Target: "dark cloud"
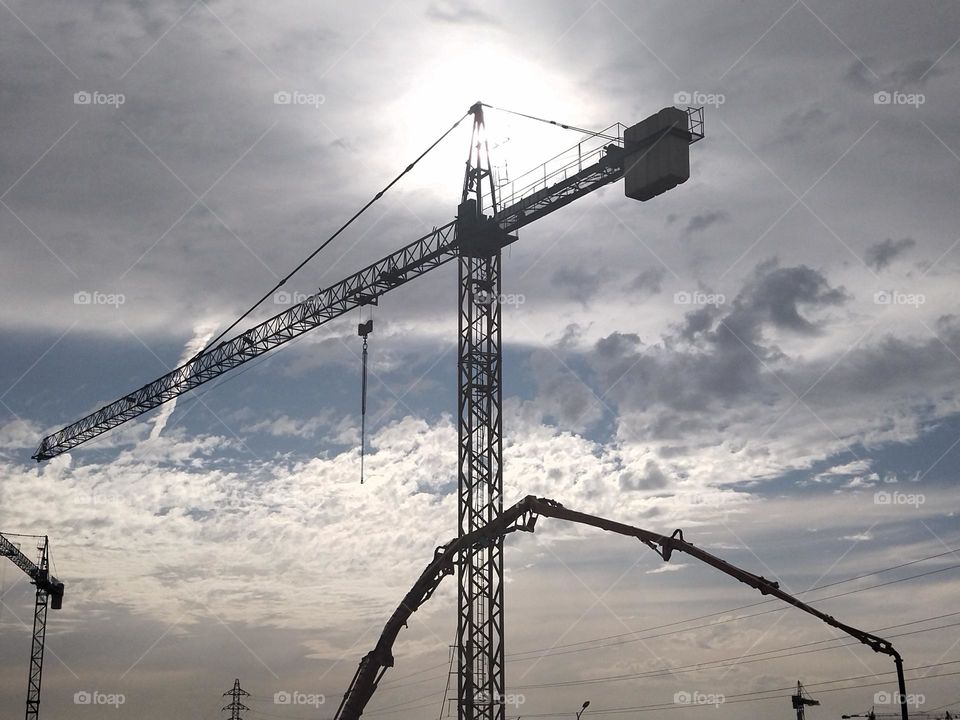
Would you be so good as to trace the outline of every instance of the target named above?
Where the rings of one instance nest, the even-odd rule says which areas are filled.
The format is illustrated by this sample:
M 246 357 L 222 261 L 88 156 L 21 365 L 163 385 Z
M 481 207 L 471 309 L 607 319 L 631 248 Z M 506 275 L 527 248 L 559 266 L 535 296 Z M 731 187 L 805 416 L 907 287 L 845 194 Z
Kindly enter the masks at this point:
M 616 392 L 610 393 L 610 401 L 623 409 L 646 409 L 659 404 L 681 414 L 659 416 L 646 430 L 657 435 L 678 436 L 691 431 L 705 419 L 685 413 L 701 412 L 718 402 L 725 405 L 750 394 L 760 398 L 766 394 L 783 392 L 782 384 L 769 373 L 770 365 L 784 360 L 782 352 L 773 344 L 771 333 L 808 335 L 820 333 L 825 323 L 814 319 L 818 310 L 843 304 L 849 298 L 842 288 L 833 288 L 823 274 L 806 266 L 782 268 L 773 260 L 756 267 L 732 302 L 699 308 L 686 314 L 684 321 L 663 336 L 657 345 L 644 345 L 636 334 L 616 332 L 596 342 L 587 359 L 595 383 L 603 390 L 616 386 Z
M 601 417 L 603 405 L 598 400 L 591 389 L 567 362 L 549 350 L 543 350 L 532 353 L 529 363 L 536 380 L 538 392 L 536 404 L 547 420 L 555 422 L 564 427 L 580 430 L 585 429 Z
M 730 216 L 726 211 L 720 210 L 713 210 L 698 214 L 691 217 L 685 229 L 685 233 L 690 234 L 704 231 L 716 224 L 730 221 Z
M 843 78 L 851 84 L 862 89 L 882 89 L 903 91 L 923 87 L 932 79 L 945 74 L 945 69 L 933 59 L 925 58 L 907 62 L 888 71 L 878 71 L 879 62 L 876 58 L 866 57 L 862 62 L 858 60 L 851 61 Z
M 693 341 L 698 335 L 710 329 L 713 325 L 715 318 L 719 312 L 715 306 L 706 306 L 697 310 L 687 313 L 684 317 L 684 322 L 680 331 L 680 335 L 684 340 Z
M 804 334 L 816 334 L 820 331 L 817 325 L 803 316 L 800 311 L 801 307 L 815 308 L 842 304 L 850 298 L 843 288 L 831 288 L 822 273 L 805 266 L 782 268 L 776 267 L 776 261 L 771 260 L 758 266 L 740 294 L 734 302 L 734 310 L 727 319 L 727 323 L 739 327 L 757 329 L 766 321 L 776 327 Z
M 685 321 L 654 346 L 642 346 L 629 336 L 617 332 L 597 342 L 586 355 L 596 385 L 605 388 L 616 381 L 616 392 L 609 393 L 609 403 L 620 411 L 622 433 L 642 440 L 683 441 L 687 453 L 696 452 L 696 439 L 706 432 L 724 432 L 736 416 L 764 417 L 779 405 L 790 406 L 799 394 L 820 418 L 828 417 L 864 433 L 870 428 L 880 428 L 883 408 L 901 398 L 912 408 L 935 414 L 938 401 L 953 402 L 957 391 L 942 391 L 956 372 L 955 353 L 960 352 L 960 318 L 943 315 L 931 327 L 937 336 L 920 343 L 886 335 L 872 342 L 838 350 L 841 362 L 833 355 L 809 361 L 787 355 L 773 345 L 764 330 L 773 328 L 802 335 L 821 326 L 795 312 L 797 303 L 830 306 L 845 300 L 820 274 L 807 268 L 767 268 L 748 282 L 729 309 L 703 308 L 687 314 Z
M 775 142 L 779 143 L 801 143 L 806 141 L 812 136 L 822 131 L 823 125 L 829 116 L 820 106 L 812 106 L 814 107 L 797 109 L 786 116 L 781 123 L 779 136 Z
M 580 266 L 563 266 L 552 275 L 553 284 L 562 291 L 565 296 L 585 304 L 600 290 L 607 273 L 602 270 L 590 271 Z
M 665 488 L 668 484 L 668 480 L 666 476 L 654 460 L 648 460 L 641 475 L 632 471 L 626 471 L 622 473 L 619 478 L 619 485 L 622 490 L 627 491 L 650 490 L 656 490 Z
M 653 295 L 661 293 L 662 283 L 665 273 L 664 269 L 657 267 L 653 267 L 645 270 L 636 275 L 629 283 L 628 289 L 632 291 Z
M 894 259 L 906 250 L 915 246 L 917 242 L 911 238 L 904 238 L 895 241 L 889 238 L 868 247 L 865 254 L 865 260 L 869 266 L 878 271 L 882 270 L 889 266 Z
M 500 26 L 501 22 L 495 17 L 481 9 L 475 4 L 466 0 L 439 0 L 430 4 L 426 11 L 427 17 L 437 21 L 454 24 Z
M 871 345 L 857 348 L 849 353 L 848 360 L 831 372 L 827 379 L 815 390 L 815 396 L 824 401 L 831 396 L 857 396 L 868 395 L 882 388 L 887 392 L 909 392 L 917 405 L 924 404 L 923 398 L 939 393 L 933 388 L 940 388 L 945 397 L 957 394 L 955 385 L 946 390 L 947 378 L 956 373 L 956 355 L 960 353 L 960 318 L 952 314 L 939 317 L 932 329 L 938 335 L 923 342 L 909 341 L 888 335 Z

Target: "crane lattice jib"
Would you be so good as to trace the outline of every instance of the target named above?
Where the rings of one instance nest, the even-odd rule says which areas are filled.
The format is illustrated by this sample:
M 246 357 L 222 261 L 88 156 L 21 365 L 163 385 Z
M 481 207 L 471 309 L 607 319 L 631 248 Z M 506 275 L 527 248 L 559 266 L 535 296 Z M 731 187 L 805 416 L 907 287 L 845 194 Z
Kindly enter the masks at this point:
M 39 566 L 32 560 L 21 552 L 19 548 L 4 535 L 0 533 L 0 557 L 7 557 L 27 575 L 39 589 L 49 593 L 55 597 L 54 610 L 60 607 L 58 600 L 63 598 L 64 585 L 54 577 L 50 575 L 48 570 Z
M 43 439 L 32 457 L 39 462 L 53 458 L 153 409 L 311 330 L 360 306 L 374 302 L 382 295 L 457 257 L 456 221 L 451 221 L 404 247 L 235 337 L 210 348 L 172 371 L 52 434 Z M 617 138 L 557 167 L 544 168 L 543 182 L 530 184 L 508 198 L 508 205 L 498 208 L 493 219 L 505 233 L 511 233 L 591 192 L 620 179 L 660 139 L 654 136 L 647 144 L 624 141 L 625 133 L 620 133 Z M 692 143 L 703 137 L 702 108 L 687 110 L 690 119 L 687 129 L 672 129 Z

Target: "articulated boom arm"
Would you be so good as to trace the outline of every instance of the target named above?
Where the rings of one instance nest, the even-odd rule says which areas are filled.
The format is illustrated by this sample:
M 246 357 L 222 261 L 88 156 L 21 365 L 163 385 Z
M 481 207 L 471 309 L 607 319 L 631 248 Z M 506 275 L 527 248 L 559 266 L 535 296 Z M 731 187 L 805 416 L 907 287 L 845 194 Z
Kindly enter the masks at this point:
M 895 659 L 901 696 L 902 718 L 906 720 L 905 687 L 901 657 L 889 641 L 840 622 L 779 588 L 777 583 L 743 570 L 684 540 L 679 529 L 669 536 L 568 509 L 553 500 L 528 496 L 500 514 L 498 518 L 471 534 L 460 537 L 437 549 L 433 560 L 423 572 L 386 624 L 375 648 L 364 656 L 336 713 L 335 720 L 358 720 L 386 671 L 394 662 L 392 651 L 396 638 L 413 613 L 430 598 L 444 577 L 453 573 L 459 554 L 470 548 L 492 543 L 514 531 L 533 532 L 539 515 L 591 526 L 614 533 L 637 538 L 668 562 L 675 551 L 683 552 L 760 591 L 763 595 L 772 595 L 846 633 L 878 652 L 889 655 Z
M 665 561 L 669 561 L 674 551 L 683 552 L 758 590 L 764 595 L 771 595 L 818 618 L 828 624 L 850 635 L 877 652 L 890 655 L 895 658 L 900 657 L 889 641 L 845 624 L 807 604 L 790 594 L 780 589 L 778 583 L 753 574 L 729 563 L 685 541 L 681 530 L 677 530 L 669 537 L 613 521 L 566 509 L 557 504 L 541 505 L 552 501 L 533 499 L 538 514 L 588 525 L 619 534 L 636 537 L 657 552 Z
M 198 355 L 162 377 L 44 438 L 32 457 L 39 462 L 53 458 L 157 407 L 309 331 L 362 305 L 374 303 L 385 293 L 457 257 L 459 251 L 457 221 L 452 221 L 328 288 L 320 290 L 305 301 Z M 506 235 L 597 189 L 620 179 L 669 132 L 692 143 L 702 137 L 702 108 L 689 110 L 689 128 L 673 128 L 635 143 L 625 134 L 548 173 L 544 164 L 543 180 L 530 183 L 510 197 L 492 219 Z

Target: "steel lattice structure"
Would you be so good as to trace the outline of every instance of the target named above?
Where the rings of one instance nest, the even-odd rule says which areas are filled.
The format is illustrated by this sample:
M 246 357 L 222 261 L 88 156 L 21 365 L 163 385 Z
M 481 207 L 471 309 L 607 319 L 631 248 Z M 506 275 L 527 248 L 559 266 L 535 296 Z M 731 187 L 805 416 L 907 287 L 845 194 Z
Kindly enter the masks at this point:
M 64 592 L 64 584 L 49 574 L 49 541 L 46 535 L 38 538 L 38 563 L 34 562 L 20 551 L 18 547 L 4 535 L 0 534 L 0 556 L 7 557 L 30 577 L 36 588 L 36 593 L 32 631 L 31 650 L 25 716 L 27 720 L 38 720 L 39 714 L 47 616 L 48 608 L 60 609 Z
M 485 182 L 493 208 L 497 203 L 486 143 L 482 108 L 476 108 L 472 140 L 458 216 L 459 282 L 459 310 L 458 375 L 459 380 L 458 523 L 459 535 L 465 536 L 488 524 L 502 513 L 503 476 L 502 463 L 501 247 L 517 238 L 504 232 L 494 220 L 486 220 L 482 211 Z M 499 538 L 485 546 L 475 547 L 460 558 L 458 597 L 457 649 L 458 653 L 458 705 L 461 717 L 488 720 L 504 720 L 504 662 L 503 539 Z
M 505 204 L 498 202 L 484 131 L 483 103 L 477 103 L 470 109 L 474 122 L 462 193 L 456 219 L 371 265 L 239 335 L 206 350 L 164 376 L 44 438 L 33 456 L 39 462 L 59 455 L 325 323 L 365 304 L 376 304 L 381 295 L 454 259 L 458 260 L 459 331 L 458 336 L 458 532 L 465 537 L 495 521 L 503 511 L 502 424 L 501 249 L 517 239 L 515 231 L 593 191 L 626 177 L 626 196 L 645 201 L 685 181 L 689 175 L 688 145 L 704 137 L 702 108 L 666 109 L 627 129 L 617 123 L 615 134 L 595 133 L 571 149 L 576 155 L 559 155 L 524 176 Z M 504 720 L 504 651 L 503 539 L 498 536 L 486 544 L 471 547 L 459 560 L 457 644 L 458 654 L 458 713 L 460 720 Z
M 221 712 L 230 712 L 230 720 L 244 720 L 241 713 L 250 709 L 241 702 L 241 697 L 249 697 L 250 694 L 241 688 L 239 679 L 235 679 L 233 687 L 222 695 L 231 699 L 231 702 L 222 708 Z
M 376 302 L 380 296 L 458 257 L 455 233 L 456 221 L 452 221 L 335 284 L 320 290 L 308 299 L 191 359 L 174 370 L 42 439 L 32 457 L 39 462 L 53 458 L 145 413 L 362 305 Z M 514 196 L 511 203 L 495 212 L 494 219 L 503 232 L 511 233 L 589 193 L 623 178 L 630 165 L 639 162 L 649 147 L 627 148 L 621 132 L 618 138 L 545 175 L 544 183 L 532 183 Z M 677 128 L 673 130 L 692 143 L 703 137 L 702 108 L 689 110 L 689 128 Z

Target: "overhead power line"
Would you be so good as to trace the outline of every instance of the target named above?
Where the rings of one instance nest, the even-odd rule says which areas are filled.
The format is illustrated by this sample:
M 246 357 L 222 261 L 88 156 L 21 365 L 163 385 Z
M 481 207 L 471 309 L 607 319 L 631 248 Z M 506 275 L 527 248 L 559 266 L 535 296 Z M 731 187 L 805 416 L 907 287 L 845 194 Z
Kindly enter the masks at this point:
M 513 657 L 550 650 L 563 649 L 580 645 L 607 640 L 633 636 L 638 632 L 647 632 L 675 626 L 769 604 L 776 602 L 772 599 L 767 599 L 705 614 L 686 619 L 640 629 L 634 632 L 620 633 L 551 647 L 537 650 L 517 651 L 507 656 Z M 802 597 L 810 593 L 899 569 L 949 555 L 955 555 L 960 551 L 960 547 L 942 552 L 905 562 L 885 568 L 875 570 L 840 580 L 813 587 L 807 590 L 796 593 L 798 597 Z

